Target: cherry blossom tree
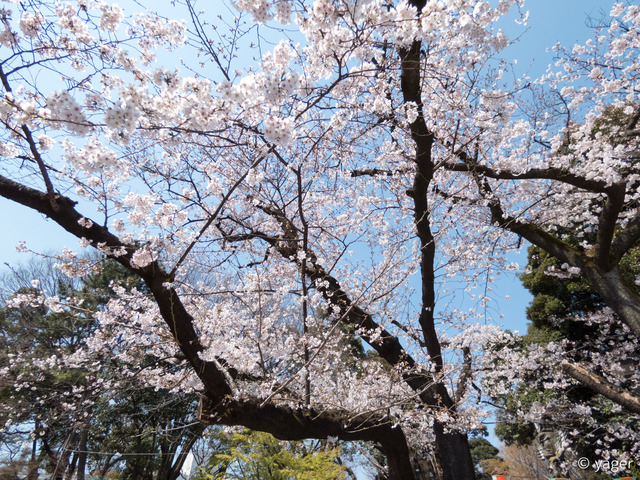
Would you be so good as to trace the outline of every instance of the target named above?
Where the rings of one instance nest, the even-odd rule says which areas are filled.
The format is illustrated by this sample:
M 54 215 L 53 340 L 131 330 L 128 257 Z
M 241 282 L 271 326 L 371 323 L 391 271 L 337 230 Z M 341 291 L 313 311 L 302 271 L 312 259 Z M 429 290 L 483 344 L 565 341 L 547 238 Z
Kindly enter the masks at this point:
M 70 279 L 53 267 L 54 259 L 39 259 L 16 268 L 2 278 L 3 292 L 7 306 L 0 310 L 0 370 L 2 377 L 0 388 L 0 423 L 4 427 L 0 433 L 6 476 L 11 468 L 31 479 L 39 478 L 38 472 L 46 471 L 52 479 L 75 478 L 84 480 L 86 471 L 114 472 L 120 469 L 125 475 L 168 480 L 177 478 L 191 447 L 202 438 L 206 425 L 195 421 L 198 396 L 149 386 L 145 379 L 148 371 L 169 375 L 173 369 L 183 374 L 185 368 L 177 358 L 154 355 L 164 351 L 148 344 L 133 344 L 113 325 L 100 324 L 96 314 L 112 296 L 111 289 L 117 285 L 117 290 L 145 289 L 143 285 L 115 262 L 100 262 L 101 271 L 80 279 Z
M 621 388 L 637 393 L 636 367 L 640 360 L 633 336 L 625 326 L 613 320 L 612 315 L 602 315 L 603 303 L 600 297 L 593 292 L 583 277 L 568 273 L 558 260 L 538 248 L 529 249 L 527 270 L 520 277 L 534 297 L 527 311 L 527 318 L 531 321 L 526 336 L 516 337 L 506 356 L 497 355 L 497 365 L 485 378 L 486 384 L 496 381 L 494 385 L 504 392 L 504 378 L 509 378 L 506 394 L 498 397 L 495 402 L 501 406 L 495 433 L 507 445 L 533 445 L 553 468 L 559 467 L 557 474 L 568 475 L 578 458 L 597 459 L 630 459 L 638 455 L 638 416 L 566 376 L 561 369 L 561 358 L 588 367 L 609 379 L 614 379 Z M 621 275 L 632 283 L 638 273 L 637 252 L 630 252 L 629 258 L 633 263 L 624 262 L 620 267 Z M 512 353 L 519 350 L 522 356 L 517 379 L 513 380 L 511 372 L 501 379 L 506 371 L 513 371 L 514 363 Z
M 206 421 L 268 432 L 281 439 L 330 438 L 378 442 L 387 456 L 389 479 L 415 479 L 410 452 L 433 452 L 442 479 L 475 478 L 466 433 L 481 426 L 476 377 L 484 369 L 484 347 L 509 338 L 489 321 L 490 283 L 497 270 L 511 268 L 505 255 L 524 239 L 545 249 L 585 276 L 635 338 L 640 334 L 638 294 L 621 280 L 616 267 L 640 236 L 637 208 L 637 87 L 638 7 L 615 4 L 611 26 L 590 43 L 567 54 L 559 72 L 535 81 L 507 82 L 508 64 L 499 55 L 509 40 L 495 23 L 522 4 L 522 0 L 414 0 L 385 3 L 379 0 L 237 1 L 216 18 L 189 1 L 181 5 L 190 22 L 172 20 L 155 13 L 129 14 L 102 1 L 82 0 L 69 3 L 30 2 L 3 9 L 0 118 L 3 124 L 1 196 L 37 211 L 143 279 L 149 293 L 122 290 L 97 316 L 103 326 L 88 344 L 95 352 L 107 341 L 101 334 L 117 327 L 130 346 L 146 345 L 159 355 L 183 359 L 190 367 L 181 373 L 148 372 L 145 379 L 157 387 L 202 392 Z M 635 411 L 637 398 L 600 379 L 580 365 L 567 362 L 564 372 Z M 579 233 L 596 232 L 596 240 L 573 247 L 563 239 L 564 228 Z M 86 272 L 70 251 L 60 266 L 71 275 Z M 457 281 L 477 304 L 461 310 Z M 599 129 L 611 107 L 625 121 Z M 170 60 L 177 49 L 190 52 L 178 69 Z M 353 353 L 356 337 L 373 353 L 363 357 Z

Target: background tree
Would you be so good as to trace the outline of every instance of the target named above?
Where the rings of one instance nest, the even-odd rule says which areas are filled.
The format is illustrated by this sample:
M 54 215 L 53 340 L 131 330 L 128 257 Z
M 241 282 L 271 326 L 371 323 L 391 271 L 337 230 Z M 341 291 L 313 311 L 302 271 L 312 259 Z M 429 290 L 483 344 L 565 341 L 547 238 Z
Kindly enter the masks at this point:
M 492 473 L 486 471 L 487 460 L 498 460 L 499 449 L 494 446 L 487 440 L 481 437 L 474 438 L 471 438 L 469 442 L 472 458 L 476 467 L 476 478 L 480 480 L 491 480 Z
M 3 375 L 1 416 L 5 427 L 2 433 L 3 444 L 13 447 L 22 444 L 33 436 L 33 445 L 29 464 L 30 478 L 36 478 L 38 469 L 43 461 L 48 465 L 47 469 L 52 478 L 62 478 L 68 470 L 74 471 L 77 464 L 86 462 L 86 454 L 70 455 L 73 450 L 87 451 L 86 433 L 93 403 L 90 398 L 97 393 L 89 385 L 96 379 L 87 370 L 80 368 L 68 368 L 56 361 L 57 355 L 71 356 L 81 348 L 83 340 L 91 335 L 95 325 L 88 310 L 72 311 L 64 309 L 52 303 L 48 306 L 40 304 L 36 299 L 42 292 L 39 281 L 31 276 L 31 272 L 21 269 L 4 278 L 5 287 L 23 283 L 8 301 L 21 296 L 34 299 L 34 304 L 3 307 L 0 317 L 2 349 L 1 363 Z M 48 275 L 43 276 L 55 294 L 71 298 L 78 293 L 78 282 L 55 273 L 48 262 Z M 90 309 L 91 299 L 87 296 L 87 305 Z
M 197 479 L 219 480 L 228 479 L 269 480 L 306 479 L 339 480 L 347 479 L 346 468 L 336 462 L 340 453 L 340 449 L 325 442 L 282 442 L 265 433 L 245 431 L 227 432 L 215 429 L 208 438 L 211 446 L 211 456 L 206 466 L 200 468 L 201 472 Z
M 570 383 L 557 384 L 553 372 L 557 365 L 526 371 L 519 379 L 515 388 L 497 401 L 504 407 L 496 427 L 496 434 L 507 445 L 530 446 L 541 449 L 538 432 L 542 424 L 550 424 L 556 435 L 562 434 L 568 444 L 552 457 L 564 455 L 563 450 L 569 448 L 579 457 L 599 459 L 603 444 L 611 451 L 632 452 L 637 444 L 638 417 L 619 408 L 587 387 Z M 587 323 L 583 320 L 603 308 L 604 303 L 583 277 L 569 273 L 558 260 L 538 248 L 532 247 L 529 251 L 529 260 L 526 272 L 520 276 L 524 285 L 535 296 L 527 310 L 527 318 L 531 321 L 526 335 L 519 340 L 518 348 L 526 358 L 535 349 L 563 348 L 566 356 L 577 362 L 591 362 L 594 350 L 605 356 L 610 352 L 618 352 L 612 346 L 621 341 L 620 328 L 617 324 Z M 626 378 L 626 387 L 631 391 L 637 388 L 632 375 L 638 361 L 637 352 L 632 352 L 632 357 L 620 359 L 621 374 Z M 622 275 L 628 279 L 635 279 L 640 272 L 634 250 L 621 266 Z M 540 409 L 536 422 L 522 421 L 532 410 Z M 545 384 L 553 384 L 554 388 L 545 388 Z
M 100 356 L 87 355 L 87 343 L 100 329 L 96 316 L 113 295 L 112 287 L 134 289 L 143 285 L 113 261 L 102 264 L 99 272 L 82 279 L 70 279 L 53 266 L 53 260 L 44 259 L 14 270 L 3 278 L 3 287 L 18 290 L 9 297 L 9 306 L 1 311 L 3 385 L 0 393 L 3 403 L 0 413 L 4 427 L 1 438 L 5 449 L 22 459 L 21 446 L 31 437 L 32 443 L 26 478 L 35 479 L 44 466 L 51 478 L 85 478 L 85 472 L 96 470 L 105 474 L 119 471 L 126 478 L 147 478 L 155 480 L 173 480 L 177 478 L 185 458 L 194 442 L 200 438 L 205 426 L 194 420 L 198 396 L 153 389 L 136 380 L 141 370 L 157 368 L 159 359 L 149 356 L 132 364 L 115 359 L 119 346 L 116 338 L 110 338 L 111 343 Z M 22 296 L 34 302 L 13 307 L 11 302 Z M 45 294 L 51 300 L 46 305 L 39 301 Z M 171 369 L 165 366 L 162 370 L 169 374 Z

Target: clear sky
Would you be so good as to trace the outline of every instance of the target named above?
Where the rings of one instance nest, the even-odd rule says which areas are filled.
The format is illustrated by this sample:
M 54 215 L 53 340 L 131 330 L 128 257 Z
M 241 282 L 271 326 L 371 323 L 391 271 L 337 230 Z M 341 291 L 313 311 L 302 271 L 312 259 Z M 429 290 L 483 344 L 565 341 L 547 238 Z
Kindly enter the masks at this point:
M 593 36 L 593 29 L 588 25 L 593 25 L 604 16 L 607 17 L 615 0 L 526 0 L 525 9 L 530 13 L 526 31 L 521 36 L 519 42 L 506 50 L 505 57 L 518 59 L 519 73 L 526 73 L 533 78 L 540 76 L 553 61 L 553 53 L 548 50 L 559 42 L 566 46 L 571 47 L 577 43 L 583 43 Z M 520 26 L 513 24 L 503 27 L 511 39 L 523 31 Z

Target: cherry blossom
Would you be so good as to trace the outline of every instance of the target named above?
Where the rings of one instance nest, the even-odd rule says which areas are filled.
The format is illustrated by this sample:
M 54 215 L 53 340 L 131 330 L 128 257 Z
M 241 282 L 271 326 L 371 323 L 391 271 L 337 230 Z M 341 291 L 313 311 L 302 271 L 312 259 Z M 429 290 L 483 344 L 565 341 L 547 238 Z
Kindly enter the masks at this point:
M 149 294 L 114 288 L 114 299 L 95 315 L 101 326 L 72 359 L 57 359 L 58 365 L 95 359 L 116 338 L 122 363 L 133 366 L 140 351 L 162 358 L 183 358 L 168 371 L 150 370 L 139 377 L 157 387 L 200 392 L 213 406 L 215 423 L 268 430 L 281 438 L 334 438 L 379 442 L 389 458 L 389 478 L 412 478 L 410 451 L 430 452 L 440 459 L 445 479 L 471 478 L 473 470 L 466 436 L 487 418 L 478 384 L 482 379 L 494 394 L 504 393 L 518 373 L 549 369 L 543 389 L 579 381 L 553 363 L 566 361 L 621 382 L 614 358 L 631 358 L 640 332 L 638 294 L 620 278 L 616 265 L 638 241 L 638 101 L 638 7 L 615 4 L 610 25 L 597 30 L 594 40 L 570 50 L 558 48 L 558 63 L 542 79 L 508 82 L 501 50 L 511 42 L 498 25 L 522 0 L 401 1 L 391 4 L 379 0 L 235 1 L 233 18 L 200 15 L 186 2 L 190 24 L 151 12 L 135 13 L 100 1 L 31 4 L 4 20 L 0 41 L 8 53 L 1 64 L 4 168 L 0 185 L 1 195 L 38 211 L 144 280 Z M 492 284 L 498 272 L 517 269 L 507 258 L 525 240 L 560 258 L 562 268 L 551 275 L 584 275 L 611 309 L 584 321 L 617 326 L 599 341 L 620 341 L 620 349 L 592 350 L 583 357 L 563 358 L 567 344 L 518 351 L 518 339 L 494 326 Z M 59 267 L 76 276 L 89 267 L 67 252 Z M 54 309 L 73 307 L 60 298 L 24 298 Z M 568 405 L 570 415 L 587 415 L 584 405 Z M 494 369 L 497 352 L 509 362 Z M 520 413 L 534 417 L 550 406 L 541 405 L 539 411 Z

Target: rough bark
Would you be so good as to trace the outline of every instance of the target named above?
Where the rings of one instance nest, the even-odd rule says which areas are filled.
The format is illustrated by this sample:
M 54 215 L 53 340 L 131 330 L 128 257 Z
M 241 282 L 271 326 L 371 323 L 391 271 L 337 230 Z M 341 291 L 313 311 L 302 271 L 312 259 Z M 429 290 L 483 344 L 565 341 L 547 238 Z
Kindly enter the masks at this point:
M 443 480 L 475 480 L 475 471 L 472 459 L 470 453 L 466 456 L 466 452 L 469 451 L 468 438 L 466 434 L 461 432 L 445 432 L 441 424 L 435 424 L 436 439 L 443 475 Z
M 87 461 L 87 455 L 88 447 L 87 443 L 89 426 L 87 425 L 83 427 L 81 433 L 78 448 L 78 458 L 76 478 L 78 480 L 85 480 L 85 473 Z
M 66 472 L 69 467 L 69 461 L 73 449 L 76 444 L 78 436 L 78 431 L 72 431 L 66 439 L 61 448 L 59 455 L 56 455 L 50 448 L 47 442 L 43 442 L 43 446 L 47 451 L 49 457 L 53 472 L 51 476 L 51 480 L 63 480 Z
M 578 365 L 564 361 L 561 366 L 564 373 L 591 389 L 625 408 L 631 413 L 640 414 L 640 398 L 609 382 L 601 376 L 589 371 Z
M 587 263 L 582 269 L 584 275 L 594 289 L 606 303 L 629 328 L 633 331 L 636 336 L 640 337 L 640 296 L 629 287 L 621 277 L 617 267 L 614 267 L 607 271 L 598 266 Z
M 401 65 L 401 87 L 404 103 L 413 102 L 417 107 L 418 116 L 410 126 L 411 136 L 414 142 L 416 151 L 414 160 L 416 167 L 411 195 L 414 201 L 414 223 L 420 243 L 421 305 L 419 320 L 422 330 L 423 340 L 436 374 L 442 370 L 443 364 L 441 347 L 435 326 L 435 258 L 436 246 L 430 223 L 429 189 L 434 173 L 434 165 L 432 155 L 434 136 L 427 126 L 424 118 L 421 85 L 421 42 L 415 40 L 409 49 L 399 49 Z M 454 432 L 445 434 L 443 425 L 436 421 L 434 426 L 436 438 L 436 455 L 441 465 L 444 480 L 471 480 L 475 478 L 475 472 L 466 435 Z M 444 385 L 439 382 L 434 386 L 439 407 L 454 413 L 456 406 Z M 412 3 L 420 13 L 426 2 L 421 0 L 414 0 Z

